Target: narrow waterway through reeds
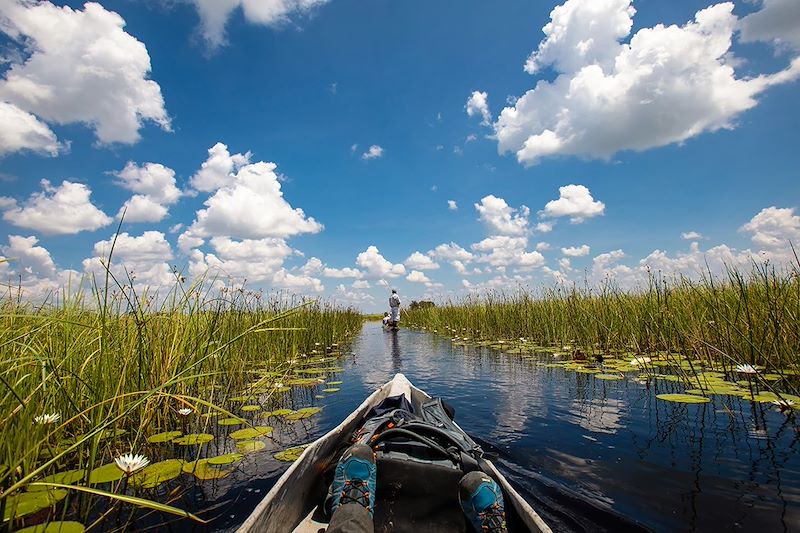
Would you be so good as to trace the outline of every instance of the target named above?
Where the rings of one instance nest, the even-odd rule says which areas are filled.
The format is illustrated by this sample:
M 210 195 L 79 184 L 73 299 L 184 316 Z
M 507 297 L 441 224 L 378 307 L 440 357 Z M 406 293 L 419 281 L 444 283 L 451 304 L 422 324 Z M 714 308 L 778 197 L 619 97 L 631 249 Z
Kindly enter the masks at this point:
M 695 404 L 674 403 L 657 399 L 656 394 L 683 392 L 684 386 L 675 380 L 639 380 L 638 371 L 624 372 L 624 379 L 608 380 L 552 364 L 553 356 L 508 354 L 502 350 L 459 343 L 431 333 L 406 329 L 394 333 L 384 332 L 378 323 L 368 322 L 337 365 L 341 367 L 339 391 L 312 400 L 324 410 L 306 422 L 299 437 L 310 440 L 328 431 L 348 415 L 371 391 L 401 371 L 416 385 L 456 407 L 456 421 L 487 449 L 497 452 L 499 468 L 556 531 L 620 531 L 642 529 L 658 531 L 796 531 L 800 525 L 800 465 L 798 423 L 795 415 L 783 413 L 772 403 L 752 402 L 737 396 L 712 396 L 711 403 Z M 266 455 L 255 454 L 239 467 L 238 483 L 218 495 L 219 512 L 211 527 L 218 530 L 235 530 L 286 468 Z

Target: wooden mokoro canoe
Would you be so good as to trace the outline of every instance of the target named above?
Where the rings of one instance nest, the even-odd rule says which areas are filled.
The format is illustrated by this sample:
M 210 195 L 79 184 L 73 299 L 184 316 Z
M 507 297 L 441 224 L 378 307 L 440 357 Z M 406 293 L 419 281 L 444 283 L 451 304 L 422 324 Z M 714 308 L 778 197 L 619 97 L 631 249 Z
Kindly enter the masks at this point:
M 352 441 L 353 435 L 362 427 L 369 411 L 388 397 L 404 395 L 416 410 L 433 400 L 428 394 L 412 385 L 404 375 L 397 373 L 393 379 L 376 390 L 338 426 L 308 446 L 301 455 L 282 476 L 239 529 L 240 533 L 282 532 L 317 533 L 326 527 L 328 519 L 321 510 L 335 467 L 342 452 Z M 420 460 L 416 452 L 404 453 L 376 444 L 378 478 L 374 522 L 376 532 L 405 532 L 422 533 L 438 531 L 472 531 L 465 521 L 458 502 L 458 481 L 463 473 L 461 466 L 438 457 Z M 525 500 L 521 497 L 488 459 L 479 459 L 480 468 L 496 480 L 503 490 L 509 531 L 552 532 L 548 526 Z M 470 442 L 475 443 L 453 422 L 451 427 L 457 428 Z

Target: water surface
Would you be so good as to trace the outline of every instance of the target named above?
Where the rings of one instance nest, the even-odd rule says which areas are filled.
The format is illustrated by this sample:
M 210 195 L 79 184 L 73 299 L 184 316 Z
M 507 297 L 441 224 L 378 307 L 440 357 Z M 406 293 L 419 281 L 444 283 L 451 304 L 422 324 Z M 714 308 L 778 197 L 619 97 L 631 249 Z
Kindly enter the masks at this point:
M 431 395 L 443 397 L 456 408 L 456 421 L 487 449 L 498 452 L 497 466 L 556 531 L 618 531 L 643 529 L 657 531 L 800 531 L 800 467 L 797 420 L 778 412 L 771 404 L 757 404 L 733 397 L 716 397 L 711 403 L 688 405 L 656 400 L 655 394 L 682 391 L 682 385 L 666 382 L 606 381 L 560 368 L 552 368 L 486 348 L 453 346 L 450 339 L 407 329 L 394 333 L 384 332 L 378 323 L 367 323 L 342 361 L 341 391 L 315 401 L 325 409 L 304 426 L 300 439 L 313 439 L 337 425 L 375 389 L 399 371 Z M 238 483 L 207 501 L 216 501 L 222 514 L 213 524 L 215 529 L 230 530 L 243 521 L 287 466 L 263 461 L 255 463 L 255 455 L 237 476 Z

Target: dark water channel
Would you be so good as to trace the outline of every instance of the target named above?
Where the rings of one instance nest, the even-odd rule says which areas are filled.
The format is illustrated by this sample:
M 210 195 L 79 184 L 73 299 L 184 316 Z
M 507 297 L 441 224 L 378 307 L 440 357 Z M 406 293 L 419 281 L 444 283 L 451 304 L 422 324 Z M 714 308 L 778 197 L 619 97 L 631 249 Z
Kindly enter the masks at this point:
M 486 348 L 452 346 L 449 339 L 411 330 L 387 333 L 376 323 L 367 323 L 340 366 L 345 370 L 335 378 L 343 381 L 340 391 L 314 402 L 325 407 L 297 438 L 312 440 L 338 424 L 376 388 L 399 371 L 431 395 L 446 398 L 456 409 L 456 421 L 485 447 L 499 453 L 498 467 L 556 531 L 626 531 L 640 529 L 658 531 L 800 531 L 800 469 L 798 421 L 777 411 L 773 405 L 753 403 L 736 397 L 717 397 L 708 404 L 678 404 L 655 399 L 657 393 L 682 392 L 682 385 L 666 382 L 605 381 L 559 368 L 552 368 Z M 210 503 L 218 497 L 219 518 L 211 524 L 218 530 L 231 530 L 241 523 L 278 478 L 286 464 L 245 468 L 235 487 L 206 500 Z

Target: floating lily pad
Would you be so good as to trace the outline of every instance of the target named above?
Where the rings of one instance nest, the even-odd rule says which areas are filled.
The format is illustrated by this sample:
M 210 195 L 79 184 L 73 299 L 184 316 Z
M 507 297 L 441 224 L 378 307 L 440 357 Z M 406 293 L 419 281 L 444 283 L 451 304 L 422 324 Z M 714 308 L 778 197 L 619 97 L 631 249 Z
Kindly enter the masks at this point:
M 317 378 L 297 378 L 288 381 L 287 384 L 297 386 L 313 386 L 318 384 L 319 382 Z
M 575 372 L 579 373 L 592 374 L 599 374 L 601 370 L 594 368 L 589 368 L 581 367 L 579 368 L 574 368 Z
M 199 434 L 188 434 L 181 437 L 175 439 L 173 443 L 181 446 L 198 445 L 206 443 L 214 440 L 214 436 L 210 434 L 201 433 Z
M 245 405 L 247 406 L 242 406 L 241 409 L 244 412 L 255 412 L 261 410 L 261 407 L 258 405 Z
M 84 478 L 86 470 L 80 469 L 78 470 L 71 470 L 57 473 L 44 477 L 41 481 L 46 483 L 71 484 Z M 41 486 L 31 486 L 29 489 L 30 492 L 51 490 L 47 487 Z
M 707 403 L 711 401 L 710 399 L 704 397 L 691 394 L 660 394 L 656 396 L 659 399 L 672 402 L 683 403 Z
M 307 407 L 298 410 L 286 415 L 285 419 L 294 421 L 304 419 L 314 415 L 320 412 L 323 409 L 319 407 Z M 326 390 L 322 392 L 328 392 Z
M 147 442 L 152 443 L 163 443 L 170 442 L 174 440 L 182 435 L 182 431 L 170 431 L 154 434 L 147 438 Z
M 93 484 L 107 483 L 119 480 L 124 476 L 123 471 L 117 466 L 115 462 L 111 462 L 94 469 L 90 473 L 89 478 L 89 482 Z
M 269 414 L 272 416 L 279 417 L 283 417 L 293 412 L 292 410 L 288 409 L 279 409 L 274 411 L 273 411 Z
M 271 435 L 273 431 L 273 428 L 269 426 L 257 426 L 250 428 L 246 428 L 235 431 L 230 434 L 231 438 L 236 440 L 243 439 L 252 439 L 258 437 Z
M 48 490 L 33 491 L 13 494 L 6 498 L 6 504 L 3 521 L 7 521 L 15 517 L 17 518 L 31 514 L 53 506 L 67 495 L 67 491 L 61 490 L 48 489 Z
M 340 381 L 329 381 L 331 382 L 327 382 L 327 385 L 333 386 L 340 385 L 344 382 Z
M 197 461 L 189 462 L 184 463 L 182 468 L 183 472 L 194 475 L 197 479 L 206 480 L 220 479 L 227 476 L 232 472 L 229 470 L 222 469 L 209 464 L 208 459 L 201 459 Z
M 248 395 L 244 396 L 237 396 L 228 398 L 229 402 L 243 403 L 252 400 L 253 396 L 254 395 Z
M 133 485 L 140 488 L 154 488 L 165 482 L 176 478 L 181 474 L 184 461 L 179 459 L 170 459 L 151 464 L 131 476 L 130 480 Z
M 608 380 L 622 380 L 625 378 L 624 377 L 617 374 L 616 374 L 599 373 L 594 375 L 595 379 Z
M 229 418 L 224 418 L 217 421 L 218 424 L 222 426 L 229 426 L 240 425 L 246 422 L 244 419 L 236 417 L 227 417 Z
M 335 388 L 328 388 L 322 389 L 322 392 L 327 393 L 332 393 L 339 392 L 341 388 L 337 388 L 333 387 Z
M 208 458 L 208 465 L 219 466 L 231 464 L 240 461 L 243 457 L 243 453 L 230 453 L 210 458 Z
M 292 462 L 296 461 L 303 452 L 308 445 L 303 445 L 284 450 L 273 455 L 274 458 L 280 461 L 287 462 Z
M 17 530 L 17 533 L 83 533 L 85 530 L 85 526 L 79 522 L 71 521 L 56 521 L 45 524 L 41 524 Z
M 266 447 L 266 443 L 260 440 L 241 440 L 236 442 L 236 446 L 238 450 L 242 453 L 248 453 L 257 452 L 262 450 Z

